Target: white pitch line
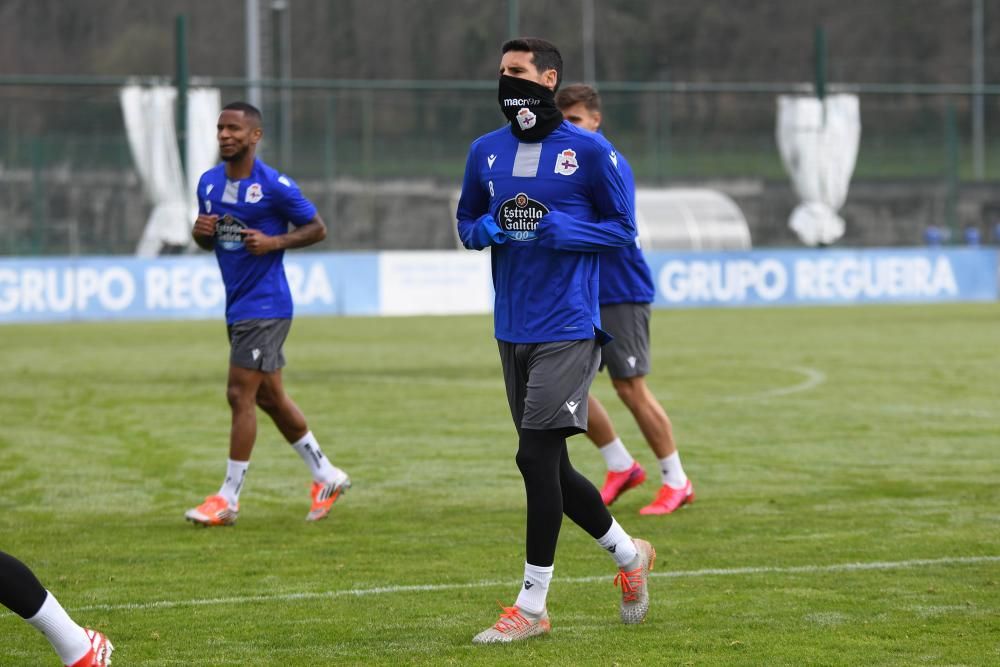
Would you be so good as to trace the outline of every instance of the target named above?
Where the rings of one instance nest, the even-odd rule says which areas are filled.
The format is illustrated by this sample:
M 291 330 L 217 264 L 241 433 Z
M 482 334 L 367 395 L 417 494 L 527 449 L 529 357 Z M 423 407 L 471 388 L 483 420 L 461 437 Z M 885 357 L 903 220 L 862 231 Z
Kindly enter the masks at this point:
M 274 602 L 374 596 L 416 592 L 433 592 L 519 585 L 520 580 L 496 580 L 449 584 L 399 585 L 381 587 L 346 589 L 330 591 L 304 592 L 180 600 L 164 600 L 141 603 L 103 604 L 75 607 L 71 611 L 131 611 L 196 606 L 235 605 L 263 602 Z M 783 566 L 762 566 L 738 568 L 715 568 L 696 570 L 649 573 L 652 578 L 694 578 L 716 576 L 734 576 L 764 574 L 790 574 L 901 569 L 935 566 L 1000 562 L 999 556 L 948 557 L 933 559 L 915 559 L 900 561 L 857 562 L 826 565 Z M 609 575 L 583 577 L 555 578 L 557 582 L 563 584 L 588 583 L 606 581 Z
M 752 394 L 746 395 L 729 396 L 724 399 L 730 401 L 755 400 L 777 397 L 809 390 L 825 382 L 827 378 L 824 372 L 810 367 L 782 367 L 781 370 L 789 370 L 804 375 L 806 379 L 798 384 L 785 387 L 781 387 Z

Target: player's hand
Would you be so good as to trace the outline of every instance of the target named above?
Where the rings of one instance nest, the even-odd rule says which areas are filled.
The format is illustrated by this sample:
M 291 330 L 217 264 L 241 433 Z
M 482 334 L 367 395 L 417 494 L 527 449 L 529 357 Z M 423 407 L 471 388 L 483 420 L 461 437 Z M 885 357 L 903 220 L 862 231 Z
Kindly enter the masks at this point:
M 202 214 L 198 216 L 192 231 L 194 236 L 204 238 L 214 238 L 216 230 L 216 223 L 219 218 L 219 215 L 210 215 Z
M 560 249 L 566 240 L 571 237 L 577 222 L 573 218 L 559 211 L 550 211 L 539 220 L 535 230 L 537 240 L 540 246 L 555 249 Z
M 463 240 L 464 245 L 470 249 L 480 250 L 491 245 L 498 245 L 503 243 L 508 239 L 503 230 L 499 227 L 492 215 L 488 214 L 484 214 L 478 219 L 471 229 L 468 238 Z
M 278 245 L 276 237 L 269 236 L 260 230 L 248 228 L 243 230 L 244 240 L 243 238 L 244 245 L 251 254 L 256 255 L 262 255 L 277 249 Z

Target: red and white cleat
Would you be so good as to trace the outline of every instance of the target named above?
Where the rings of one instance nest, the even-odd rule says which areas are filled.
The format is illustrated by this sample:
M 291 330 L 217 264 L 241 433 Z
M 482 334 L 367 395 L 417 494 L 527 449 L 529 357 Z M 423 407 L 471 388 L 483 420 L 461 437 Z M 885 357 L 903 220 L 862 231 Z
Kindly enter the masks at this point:
M 632 467 L 625 471 L 620 472 L 608 471 L 604 484 L 600 492 L 602 500 L 606 506 L 610 506 L 621 495 L 627 490 L 635 487 L 643 483 L 646 478 L 646 473 L 640 464 L 634 461 Z
M 85 655 L 68 667 L 106 667 L 111 664 L 111 655 L 114 649 L 113 645 L 103 633 L 89 629 L 84 629 L 88 639 L 91 643 L 91 648 Z
M 690 479 L 688 480 L 683 488 L 674 488 L 667 485 L 663 485 L 657 495 L 653 502 L 640 510 L 640 515 L 660 515 L 672 513 L 683 505 L 693 503 L 695 497 Z

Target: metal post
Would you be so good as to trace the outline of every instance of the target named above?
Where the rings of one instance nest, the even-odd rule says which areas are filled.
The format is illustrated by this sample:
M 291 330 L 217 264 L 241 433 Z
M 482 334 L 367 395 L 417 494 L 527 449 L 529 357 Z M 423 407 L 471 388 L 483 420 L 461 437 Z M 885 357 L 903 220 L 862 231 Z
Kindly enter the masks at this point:
M 324 175 L 331 189 L 336 175 L 336 91 L 330 90 L 327 95 L 326 124 L 324 142 Z
M 827 49 L 825 29 L 821 26 L 816 26 L 814 36 L 814 61 L 815 71 L 814 76 L 815 94 L 821 101 L 826 97 L 827 72 Z
M 247 102 L 262 110 L 262 101 L 261 88 L 259 83 L 261 76 L 260 49 L 260 31 L 259 0 L 245 0 L 245 40 L 246 56 L 245 64 L 247 83 Z
M 951 242 L 958 241 L 957 218 L 958 186 L 959 178 L 959 138 L 957 118 L 954 102 L 949 98 L 945 110 L 946 172 L 945 176 L 946 190 L 944 215 Z
M 508 38 L 513 39 L 519 36 L 519 0 L 508 0 Z
M 985 180 L 985 146 L 984 135 L 985 97 L 981 91 L 984 84 L 984 7 L 983 0 L 973 0 L 972 31 L 972 81 L 974 89 L 972 100 L 972 129 L 973 175 L 976 180 Z
M 31 255 L 42 255 L 46 233 L 46 217 L 45 212 L 47 199 L 45 195 L 45 187 L 43 177 L 45 162 L 45 156 L 43 140 L 37 136 L 32 138 L 30 145 L 32 168 L 32 231 Z
M 273 48 L 274 70 L 282 85 L 279 90 L 277 109 L 277 123 L 279 143 L 279 159 L 283 169 L 290 170 L 292 163 L 292 115 L 291 111 L 292 91 L 287 84 L 291 77 L 291 59 L 290 55 L 291 41 L 290 3 L 285 0 L 272 0 Z
M 594 0 L 581 0 L 582 4 L 582 35 L 583 57 L 583 78 L 584 82 L 592 84 L 596 82 L 595 34 L 594 31 Z
M 186 173 L 187 161 L 187 119 L 189 72 L 187 53 L 187 38 L 186 15 L 178 15 L 176 19 L 175 40 L 176 83 L 177 94 L 176 117 L 175 121 L 182 173 Z

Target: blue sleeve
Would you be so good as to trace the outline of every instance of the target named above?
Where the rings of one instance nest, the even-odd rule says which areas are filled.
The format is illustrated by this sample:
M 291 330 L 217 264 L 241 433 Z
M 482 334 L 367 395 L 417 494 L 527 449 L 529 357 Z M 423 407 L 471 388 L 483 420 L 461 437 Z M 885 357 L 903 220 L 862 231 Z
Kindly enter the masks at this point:
M 317 216 L 317 208 L 303 195 L 295 182 L 287 176 L 283 175 L 275 180 L 278 208 L 284 218 L 296 226 L 300 226 L 310 222 Z
M 476 162 L 475 157 L 477 143 L 474 143 L 468 154 L 462 189 L 456 213 L 458 235 L 465 248 L 476 250 L 481 250 L 490 245 L 504 243 L 506 236 L 489 212 L 489 195 L 482 187 L 475 169 Z
M 597 252 L 608 249 L 627 246 L 635 242 L 636 230 L 633 200 L 634 195 L 618 167 L 618 157 L 609 143 L 595 151 L 595 157 L 599 156 L 600 169 L 594 171 L 590 184 L 592 202 L 597 214 L 597 221 L 579 220 L 559 211 L 552 211 L 541 219 L 537 231 L 540 244 L 559 250 L 583 252 Z
M 198 208 L 198 215 L 207 215 L 208 213 L 205 207 L 205 199 L 202 197 L 208 197 L 205 193 L 205 174 L 202 175 L 199 180 L 196 190 L 196 196 Z

